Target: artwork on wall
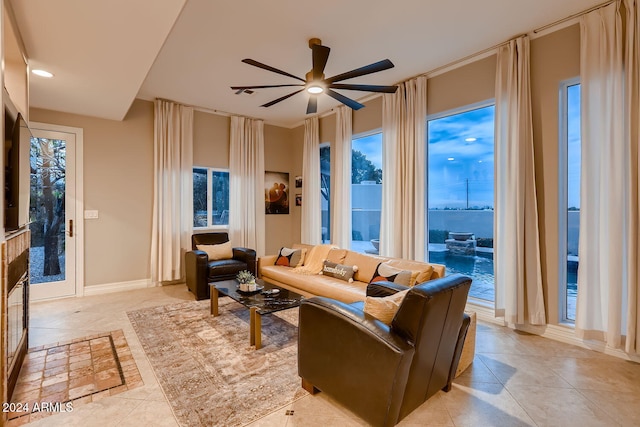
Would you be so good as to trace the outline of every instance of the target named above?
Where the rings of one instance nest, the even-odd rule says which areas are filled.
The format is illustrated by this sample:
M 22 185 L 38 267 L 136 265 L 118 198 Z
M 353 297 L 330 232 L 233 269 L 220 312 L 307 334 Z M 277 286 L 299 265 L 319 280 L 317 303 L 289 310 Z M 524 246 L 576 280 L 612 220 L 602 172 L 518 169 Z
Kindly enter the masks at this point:
M 295 188 L 302 188 L 302 182 L 303 184 L 302 176 L 296 176 L 295 179 Z
M 265 214 L 289 214 L 289 173 L 265 171 Z
M 295 205 L 297 206 L 301 206 L 302 204 L 302 194 L 298 193 L 295 196 Z

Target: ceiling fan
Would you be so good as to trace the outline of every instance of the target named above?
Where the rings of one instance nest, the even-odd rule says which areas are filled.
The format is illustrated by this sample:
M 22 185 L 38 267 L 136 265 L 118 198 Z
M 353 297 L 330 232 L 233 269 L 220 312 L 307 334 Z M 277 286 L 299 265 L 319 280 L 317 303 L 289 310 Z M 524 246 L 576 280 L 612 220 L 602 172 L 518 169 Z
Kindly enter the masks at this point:
M 312 114 L 317 112 L 317 99 L 318 95 L 325 93 L 356 111 L 365 106 L 333 90 L 337 89 L 389 93 L 395 93 L 397 86 L 364 85 L 358 84 L 341 84 L 337 82 L 393 68 L 395 66 L 388 58 L 329 78 L 325 78 L 324 71 L 331 48 L 321 45 L 321 39 L 313 38 L 309 41 L 309 46 L 312 50 L 312 69 L 306 75 L 304 79 L 270 66 L 251 59 L 243 59 L 242 62 L 259 68 L 299 80 L 302 84 L 258 85 L 250 86 L 234 86 L 230 87 L 238 93 L 255 89 L 283 87 L 302 87 L 300 89 L 262 105 L 262 107 L 269 107 L 289 98 L 305 89 L 310 95 L 306 113 Z

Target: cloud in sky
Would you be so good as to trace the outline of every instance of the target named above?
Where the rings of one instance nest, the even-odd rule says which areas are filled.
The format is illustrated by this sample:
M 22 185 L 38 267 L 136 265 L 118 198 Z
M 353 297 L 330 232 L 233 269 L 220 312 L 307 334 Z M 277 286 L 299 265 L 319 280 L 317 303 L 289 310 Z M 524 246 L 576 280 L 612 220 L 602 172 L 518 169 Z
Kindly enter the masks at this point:
M 494 106 L 485 107 L 428 121 L 428 204 L 431 209 L 479 207 L 493 207 L 494 155 Z M 476 140 L 466 140 L 473 137 Z

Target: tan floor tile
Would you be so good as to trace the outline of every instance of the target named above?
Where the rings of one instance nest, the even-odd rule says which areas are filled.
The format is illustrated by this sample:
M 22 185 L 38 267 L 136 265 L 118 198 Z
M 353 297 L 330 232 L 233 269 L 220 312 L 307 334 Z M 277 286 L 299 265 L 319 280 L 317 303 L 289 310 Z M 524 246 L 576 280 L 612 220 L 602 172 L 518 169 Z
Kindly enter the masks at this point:
M 640 395 L 635 392 L 620 392 L 612 393 L 608 391 L 588 390 L 580 390 L 580 393 L 596 405 L 606 413 L 617 423 L 623 426 L 640 426 Z
M 537 385 L 551 387 L 571 388 L 570 384 L 559 375 L 554 372 L 551 365 L 543 358 L 536 356 L 532 356 L 517 354 L 480 354 L 479 358 L 501 383 L 506 384 L 514 384 Z
M 552 427 L 559 426 L 594 427 L 599 426 L 606 427 L 615 425 L 615 421 L 604 411 L 585 397 L 575 389 L 541 387 L 516 385 L 517 386 L 506 386 L 511 394 L 533 419 L 539 427 L 547 426 Z
M 534 422 L 526 412 L 501 384 L 477 383 L 472 388 L 455 384 L 450 392 L 441 394 L 442 399 L 450 414 L 455 426 L 535 426 Z

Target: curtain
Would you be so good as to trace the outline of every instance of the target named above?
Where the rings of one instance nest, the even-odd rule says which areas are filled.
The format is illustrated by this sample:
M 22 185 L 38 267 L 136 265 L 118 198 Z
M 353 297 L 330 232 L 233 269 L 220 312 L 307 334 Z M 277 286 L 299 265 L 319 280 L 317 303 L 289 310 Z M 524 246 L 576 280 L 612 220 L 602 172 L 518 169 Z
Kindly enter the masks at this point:
M 581 141 L 582 145 L 580 235 L 579 250 L 578 293 L 576 315 L 576 332 L 581 338 L 604 340 L 609 347 L 621 348 L 626 334 L 625 351 L 638 353 L 638 107 L 638 13 L 636 1 L 626 0 L 624 15 L 619 1 L 585 15 L 581 19 Z M 627 25 L 624 33 L 623 16 Z
M 193 141 L 193 108 L 158 99 L 154 102 L 154 176 L 151 262 L 151 275 L 153 284 L 179 280 L 184 277 L 183 261 L 185 252 L 191 250 L 190 241 L 193 223 L 193 202 L 192 167 L 193 157 L 192 153 Z
M 322 243 L 322 234 L 321 230 L 322 224 L 321 212 L 320 159 L 319 122 L 317 117 L 305 119 L 304 128 L 303 169 L 303 196 L 301 226 L 301 242 L 314 245 Z
M 232 115 L 230 133 L 230 156 L 229 160 L 230 180 L 230 207 L 229 228 L 230 240 L 234 246 L 245 247 L 255 249 L 259 257 L 265 254 L 265 216 L 264 151 L 264 124 L 262 120 L 256 120 Z
M 331 215 L 331 242 L 336 245 L 342 248 L 349 249 L 351 244 L 352 236 L 351 218 L 352 214 L 351 204 L 352 154 L 351 144 L 352 134 L 352 110 L 348 107 L 342 106 L 337 108 L 336 119 L 336 133 L 335 150 L 332 150 L 332 173 L 331 192 L 332 196 Z
M 426 157 L 426 146 L 427 80 L 424 76 L 401 83 L 395 94 L 384 94 L 383 99 L 383 164 L 382 203 L 380 241 L 380 255 L 424 261 L 426 256 L 425 249 Z
M 629 228 L 629 236 L 640 236 L 640 210 L 640 59 L 640 10 L 637 0 L 625 0 L 624 4 L 626 11 L 626 34 L 625 67 L 627 71 L 626 76 L 626 112 L 625 117 L 630 147 L 629 152 L 629 169 L 631 174 L 630 179 L 627 224 Z M 640 244 L 637 238 L 628 240 L 629 260 L 627 264 L 628 284 L 628 302 L 627 317 L 628 323 L 625 350 L 630 353 L 640 353 L 640 315 L 638 311 L 640 304 Z
M 523 324 L 527 321 L 534 325 L 544 325 L 546 321 L 541 273 L 540 251 L 535 179 L 529 67 L 529 38 L 524 35 L 499 48 L 496 81 L 495 128 L 495 204 L 494 220 L 495 240 L 494 262 L 495 276 L 495 317 L 503 316 L 508 323 Z

